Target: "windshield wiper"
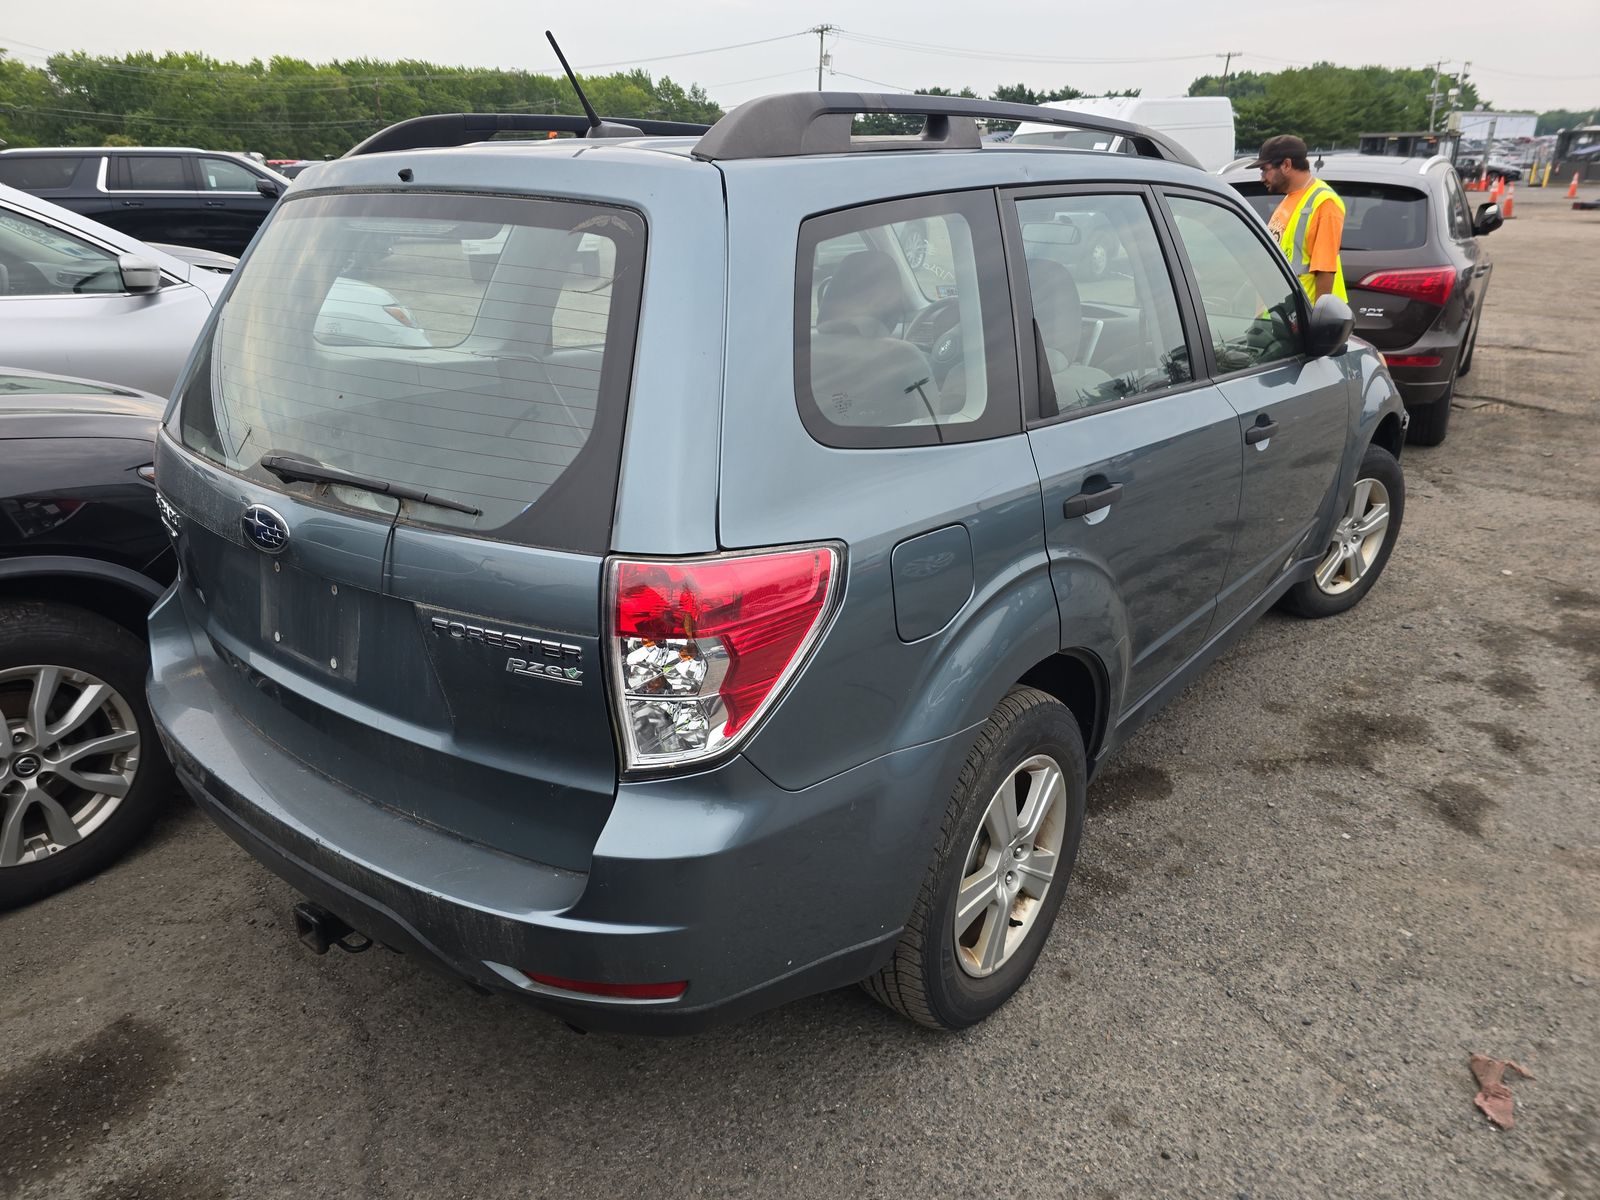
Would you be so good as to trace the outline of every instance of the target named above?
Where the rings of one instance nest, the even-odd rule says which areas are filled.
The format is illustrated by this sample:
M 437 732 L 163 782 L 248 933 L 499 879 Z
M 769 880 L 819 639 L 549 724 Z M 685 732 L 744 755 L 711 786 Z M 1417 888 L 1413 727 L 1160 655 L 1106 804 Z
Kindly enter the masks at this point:
M 475 516 L 482 516 L 482 510 L 461 501 L 427 492 L 419 488 L 284 455 L 265 455 L 259 460 L 261 466 L 285 482 L 294 481 L 344 484 L 399 499 L 415 501 Z

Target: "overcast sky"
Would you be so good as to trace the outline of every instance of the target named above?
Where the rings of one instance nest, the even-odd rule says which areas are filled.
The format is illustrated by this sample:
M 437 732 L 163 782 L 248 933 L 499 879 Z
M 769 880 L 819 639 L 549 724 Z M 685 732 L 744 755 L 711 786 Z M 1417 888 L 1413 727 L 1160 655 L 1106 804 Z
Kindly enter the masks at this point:
M 0 12 L 0 46 L 35 64 L 48 52 L 77 49 L 111 55 L 137 51 L 193 50 L 236 62 L 285 54 L 319 62 L 335 58 L 418 59 L 451 65 L 556 70 L 541 31 L 551 25 L 577 69 L 638 66 L 685 84 L 700 83 L 725 107 L 766 92 L 816 87 L 817 36 L 788 36 L 824 22 L 843 27 L 827 40 L 833 73 L 823 84 L 844 91 L 969 86 L 983 95 L 1004 82 L 1046 88 L 1069 84 L 1086 92 L 1140 86 L 1146 95 L 1181 94 L 1198 74 L 1221 71 L 1223 51 L 1240 51 L 1232 69 L 1274 70 L 1324 59 L 1347 65 L 1420 66 L 1438 58 L 1470 61 L 1473 80 L 1498 109 L 1600 107 L 1600 0 L 1347 0 L 1316 4 L 1168 0 L 1074 5 L 1017 0 L 959 3 L 946 0 L 740 4 L 722 0 L 677 5 L 626 0 L 566 6 L 507 0 L 275 0 L 264 5 L 192 0 L 69 0 L 45 5 L 12 0 Z M 713 49 L 762 39 L 778 40 L 731 49 Z

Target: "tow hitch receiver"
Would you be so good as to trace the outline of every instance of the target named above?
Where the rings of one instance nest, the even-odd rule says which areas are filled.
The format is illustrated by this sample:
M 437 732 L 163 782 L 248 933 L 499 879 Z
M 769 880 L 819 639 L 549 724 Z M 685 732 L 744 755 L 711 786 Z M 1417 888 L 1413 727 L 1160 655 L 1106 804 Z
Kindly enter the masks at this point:
M 360 953 L 372 948 L 373 941 L 356 931 L 335 914 L 310 901 L 297 904 L 292 911 L 298 939 L 313 952 L 319 955 L 326 954 L 331 945 L 350 953 Z

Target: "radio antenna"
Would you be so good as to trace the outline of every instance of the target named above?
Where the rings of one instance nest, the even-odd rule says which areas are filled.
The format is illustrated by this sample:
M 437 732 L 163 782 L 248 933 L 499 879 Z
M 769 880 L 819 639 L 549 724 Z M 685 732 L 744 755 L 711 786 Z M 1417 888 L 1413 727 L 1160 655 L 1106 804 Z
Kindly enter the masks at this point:
M 604 121 L 598 115 L 583 91 L 575 74 L 551 31 L 546 30 L 546 36 L 578 98 L 590 123 L 589 129 L 583 136 L 590 138 L 605 137 L 629 137 L 642 136 L 642 131 L 634 126 Z

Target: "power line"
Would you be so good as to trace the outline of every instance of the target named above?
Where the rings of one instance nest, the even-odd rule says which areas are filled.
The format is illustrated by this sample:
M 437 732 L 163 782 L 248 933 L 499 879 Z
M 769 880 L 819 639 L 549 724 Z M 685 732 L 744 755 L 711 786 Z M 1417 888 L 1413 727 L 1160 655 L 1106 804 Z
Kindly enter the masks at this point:
M 1111 65 L 1126 65 L 1157 62 L 1170 62 L 1210 59 L 1215 56 L 1209 53 L 1167 56 L 1103 57 L 1038 55 L 1011 51 L 995 51 L 953 47 L 888 38 L 834 27 L 837 36 L 863 44 L 924 54 L 985 60 L 1076 65 L 1106 64 Z

